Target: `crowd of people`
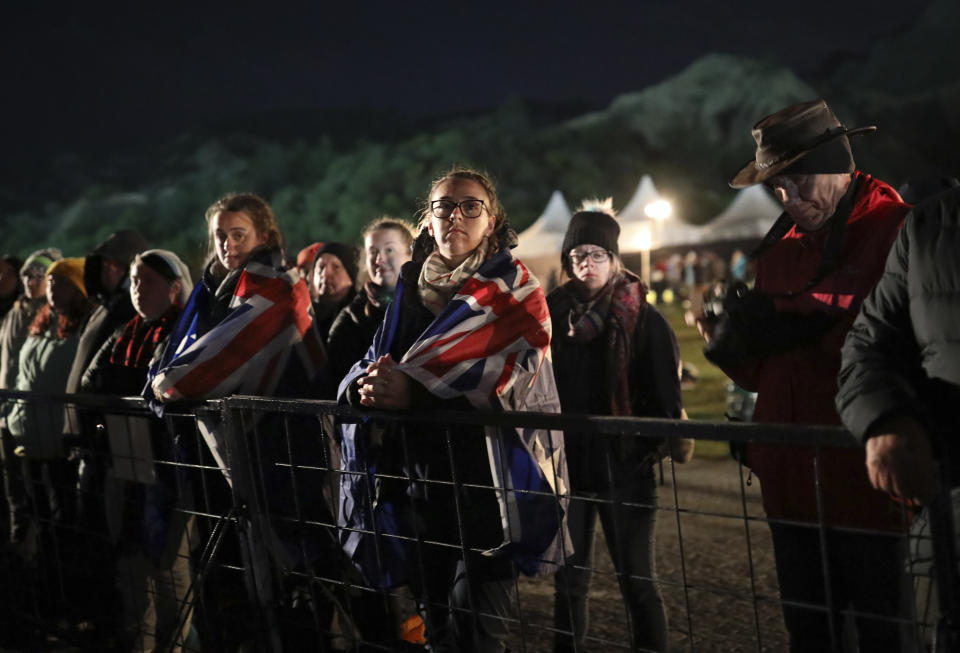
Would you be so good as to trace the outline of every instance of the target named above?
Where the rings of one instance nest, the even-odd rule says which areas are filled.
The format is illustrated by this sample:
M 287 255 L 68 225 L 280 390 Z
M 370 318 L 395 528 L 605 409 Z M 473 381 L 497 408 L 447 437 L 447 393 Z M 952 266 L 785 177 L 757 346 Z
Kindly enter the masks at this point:
M 87 608 L 75 618 L 108 632 L 115 650 L 182 650 L 193 620 L 207 651 L 243 646 L 243 616 L 229 620 L 219 599 L 244 592 L 235 575 L 207 578 L 211 601 L 191 595 L 200 551 L 216 530 L 192 514 L 201 482 L 192 470 L 210 463 L 226 471 L 224 423 L 186 420 L 167 410 L 175 402 L 238 395 L 331 399 L 362 411 L 489 412 L 508 410 L 682 419 L 679 347 L 666 318 L 648 300 L 648 286 L 619 259 L 619 224 L 610 201 L 587 201 L 571 218 L 559 256 L 566 280 L 548 293 L 512 253 L 516 238 L 491 178 L 457 166 L 433 181 L 413 223 L 386 216 L 365 226 L 360 243 L 316 242 L 289 259 L 270 204 L 253 193 L 226 194 L 206 209 L 209 257 L 196 278 L 175 252 L 152 248 L 136 231 L 118 231 L 85 257 L 65 257 L 54 247 L 0 261 L 0 388 L 44 395 L 71 393 L 145 397 L 156 416 L 141 421 L 156 460 L 177 461 L 134 480 L 110 466 L 111 422 L 95 409 L 10 399 L 0 410 L 10 546 L 28 561 L 46 537 L 55 539 L 72 564 L 117 580 L 111 597 L 91 601 L 79 581 L 60 579 L 67 602 Z M 867 442 L 864 451 L 756 444 L 735 453 L 761 479 L 791 651 L 845 650 L 844 612 L 854 609 L 859 651 L 913 650 L 903 533 L 909 518 L 897 496 L 927 502 L 937 493 L 931 452 L 944 450 L 932 437 L 958 384 L 951 361 L 957 278 L 951 245 L 958 215 L 957 193 L 914 214 L 893 188 L 855 168 L 849 137 L 874 129 L 845 127 L 822 100 L 788 107 L 756 123 L 757 155 L 730 182 L 736 188 L 763 183 L 783 204 L 785 211 L 749 262 L 757 271 L 752 289 L 741 283 L 712 315 L 700 317 L 708 357 L 742 387 L 758 393 L 754 421 L 847 425 Z M 371 589 L 410 587 L 431 651 L 504 651 L 512 617 L 511 590 L 517 574 L 554 574 L 555 651 L 584 650 L 589 629 L 587 600 L 598 517 L 617 576 L 628 619 L 630 650 L 666 651 L 668 627 L 655 569 L 656 465 L 667 454 L 684 462 L 688 448 L 639 437 L 603 438 L 569 431 L 441 424 L 433 420 L 338 419 L 332 433 L 315 419 L 266 411 L 256 421 L 260 478 L 271 503 L 274 564 L 309 580 L 280 590 L 292 626 L 283 636 L 287 650 L 315 650 L 318 629 L 323 647 L 334 646 L 337 601 L 353 601 L 360 637 L 390 649 L 419 646 L 401 638 L 391 605 L 329 592 L 317 578 L 343 578 L 351 565 Z M 230 474 L 202 481 L 208 510 L 232 507 Z M 335 500 L 327 501 L 331 476 L 286 470 L 292 450 L 298 467 L 337 468 Z M 294 595 L 312 597 L 298 630 Z M 936 380 L 936 401 L 928 408 L 926 385 Z M 733 267 L 739 279 L 748 262 L 741 253 Z M 65 526 L 44 534 L 42 522 Z

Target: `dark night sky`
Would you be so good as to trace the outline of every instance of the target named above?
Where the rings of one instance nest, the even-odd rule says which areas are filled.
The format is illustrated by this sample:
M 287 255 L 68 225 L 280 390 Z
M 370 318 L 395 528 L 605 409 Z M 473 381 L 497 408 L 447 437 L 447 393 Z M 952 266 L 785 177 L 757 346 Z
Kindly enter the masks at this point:
M 900 0 L 808 0 L 802 3 L 715 0 L 552 3 L 487 2 L 466 8 L 417 2 L 349 2 L 333 4 L 277 1 L 241 7 L 161 3 L 25 3 L 5 9 L 0 32 L 4 87 L 4 148 L 7 159 L 44 157 L 57 151 L 107 149 L 151 142 L 219 118 L 290 107 L 375 106 L 420 116 L 493 106 L 512 95 L 551 101 L 586 101 L 601 107 L 618 94 L 638 89 L 674 74 L 703 54 L 714 51 L 775 58 L 803 73 L 837 50 L 863 51 L 874 38 L 908 23 L 927 3 L 905 3 Z

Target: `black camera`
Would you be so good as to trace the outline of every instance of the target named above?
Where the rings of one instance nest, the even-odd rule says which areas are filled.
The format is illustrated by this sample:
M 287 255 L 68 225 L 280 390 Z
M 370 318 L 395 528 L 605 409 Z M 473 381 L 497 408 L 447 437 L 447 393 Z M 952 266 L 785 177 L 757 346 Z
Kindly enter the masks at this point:
M 723 281 L 712 285 L 702 294 L 702 305 L 703 315 L 701 320 L 710 324 L 716 324 L 723 315 L 728 312 L 727 305 L 728 301 L 735 304 L 740 301 L 749 290 L 748 286 L 741 281 L 727 282 Z
M 820 311 L 801 313 L 777 310 L 772 296 L 748 287 L 742 282 L 738 281 L 728 284 L 718 284 L 707 290 L 704 296 L 704 320 L 714 322 L 713 335 L 703 351 L 707 359 L 721 367 L 737 366 L 770 354 L 806 347 L 820 339 L 837 321 L 838 315 Z

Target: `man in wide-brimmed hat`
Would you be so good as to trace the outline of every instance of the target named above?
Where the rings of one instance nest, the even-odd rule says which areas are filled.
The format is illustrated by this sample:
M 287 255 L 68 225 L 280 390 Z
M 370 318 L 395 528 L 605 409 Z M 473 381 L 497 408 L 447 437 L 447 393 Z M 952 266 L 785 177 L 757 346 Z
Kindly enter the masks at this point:
M 890 186 L 855 169 L 849 137 L 874 131 L 876 127 L 846 128 L 822 99 L 788 107 L 760 120 L 751 131 L 757 144 L 755 156 L 729 182 L 734 189 L 762 183 L 782 202 L 785 211 L 755 253 L 758 271 L 754 290 L 731 293 L 719 322 L 703 328 L 708 341 L 705 353 L 742 387 L 758 392 L 754 421 L 839 425 L 834 403 L 842 342 L 863 301 L 882 274 L 887 254 L 909 207 Z M 765 511 L 769 516 L 785 619 L 793 651 L 827 651 L 840 649 L 844 611 L 852 607 L 858 613 L 857 624 L 859 650 L 899 651 L 901 630 L 891 619 L 904 616 L 902 541 L 897 537 L 905 520 L 899 508 L 887 495 L 871 488 L 864 466 L 862 450 L 755 444 L 748 445 L 745 462 L 761 480 Z M 829 584 L 824 582 L 824 569 L 829 569 Z

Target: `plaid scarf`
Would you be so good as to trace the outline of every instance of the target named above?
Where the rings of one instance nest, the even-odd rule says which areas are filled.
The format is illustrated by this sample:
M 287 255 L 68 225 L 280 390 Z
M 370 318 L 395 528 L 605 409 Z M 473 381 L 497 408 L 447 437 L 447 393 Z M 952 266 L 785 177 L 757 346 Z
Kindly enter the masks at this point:
M 573 308 L 568 314 L 568 337 L 580 344 L 591 341 L 604 330 L 614 291 L 614 283 L 612 279 L 604 287 L 595 299 L 580 303 L 575 289 L 571 294 L 573 298 Z
M 139 369 L 148 369 L 161 344 L 170 332 L 183 309 L 182 305 L 174 303 L 162 316 L 153 321 L 148 321 L 138 314 L 129 322 L 124 327 L 121 335 L 114 345 L 109 360 L 111 364 Z
M 602 291 L 592 302 L 582 303 L 578 301 L 574 281 L 568 282 L 567 289 L 573 298 L 573 308 L 569 315 L 569 328 L 568 335 L 574 342 L 583 343 L 591 341 L 605 331 L 607 339 L 607 370 L 606 379 L 608 395 L 611 399 L 611 415 L 632 415 L 632 408 L 630 398 L 629 369 L 632 336 L 641 310 L 646 302 L 646 289 L 639 277 L 625 270 L 610 280 Z

